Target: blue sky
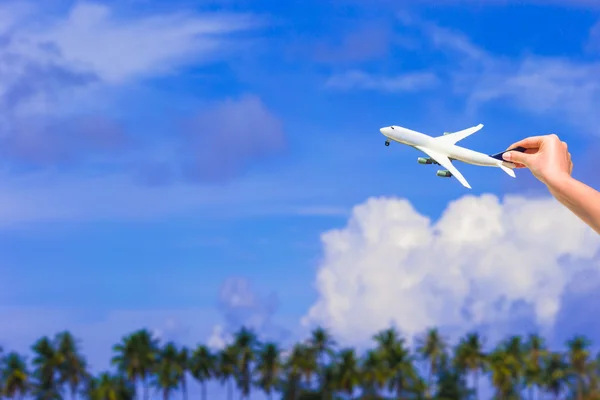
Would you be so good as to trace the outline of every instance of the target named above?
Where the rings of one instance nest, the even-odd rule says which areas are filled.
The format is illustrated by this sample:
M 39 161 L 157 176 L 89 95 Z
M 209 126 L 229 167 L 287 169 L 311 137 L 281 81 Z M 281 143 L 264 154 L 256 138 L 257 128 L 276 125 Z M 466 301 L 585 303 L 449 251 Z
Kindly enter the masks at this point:
M 98 365 L 108 358 L 108 346 L 127 331 L 145 326 L 188 344 L 208 340 L 215 326 L 233 329 L 242 322 L 260 318 L 259 330 L 288 339 L 302 335 L 301 319 L 328 293 L 318 284 L 317 271 L 327 270 L 328 244 L 321 241 L 322 233 L 347 226 L 354 206 L 380 196 L 407 199 L 418 214 L 434 223 L 445 214 L 464 221 L 472 210 L 455 211 L 450 204 L 477 200 L 487 216 L 483 194 L 517 196 L 525 201 L 542 201 L 547 192 L 524 170 L 514 180 L 497 170 L 460 165 L 473 190 L 468 192 L 453 179 L 437 179 L 434 168 L 417 164 L 414 150 L 395 145 L 386 148 L 379 127 L 395 124 L 436 135 L 484 123 L 484 129 L 463 142 L 466 147 L 495 154 L 525 136 L 555 132 L 568 143 L 575 163 L 574 175 L 593 184 L 600 183 L 593 172 L 600 122 L 600 10 L 590 2 L 469 2 L 424 1 L 406 8 L 387 1 L 266 1 L 160 2 L 141 0 L 99 3 L 3 3 L 0 22 L 1 117 L 0 220 L 0 309 L 8 325 L 2 332 L 5 347 L 26 348 L 35 337 L 69 327 L 81 338 Z M 588 289 L 575 289 L 579 278 L 553 274 L 561 302 L 552 315 L 562 315 L 571 307 L 591 311 L 598 300 Z M 563 258 L 573 258 L 588 273 L 596 276 L 595 240 L 556 252 L 556 271 L 567 271 Z M 556 219 L 558 228 L 567 221 L 574 227 L 526 245 L 531 257 L 543 256 L 546 249 L 569 240 L 559 234 L 589 235 L 577 220 Z M 346 326 L 325 308 L 337 333 Z M 510 327 L 529 327 L 533 318 L 510 322 Z M 597 337 L 597 329 L 582 322 L 583 333 Z M 235 292 L 247 300 L 244 306 L 234 306 Z M 537 302 L 518 293 L 511 301 Z M 432 314 L 423 324 L 445 323 Z M 396 227 L 404 232 L 411 228 L 408 219 Z M 558 339 L 563 338 L 551 322 L 550 329 Z M 365 241 L 356 245 L 371 252 Z M 494 320 L 479 321 L 494 327 Z

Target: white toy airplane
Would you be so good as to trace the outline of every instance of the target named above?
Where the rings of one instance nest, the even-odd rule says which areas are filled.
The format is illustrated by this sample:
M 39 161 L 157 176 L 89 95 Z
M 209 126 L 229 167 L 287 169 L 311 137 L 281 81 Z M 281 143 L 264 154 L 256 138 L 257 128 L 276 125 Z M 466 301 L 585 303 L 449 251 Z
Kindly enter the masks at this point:
M 457 142 L 478 131 L 483 127 L 483 123 L 478 125 L 467 129 L 452 133 L 445 133 L 441 136 L 437 137 L 432 137 L 422 133 L 398 126 L 392 126 L 381 128 L 380 131 L 387 139 L 384 145 L 389 146 L 391 140 L 413 147 L 427 154 L 431 158 L 418 158 L 419 164 L 437 164 L 443 166 L 447 170 L 437 170 L 437 176 L 442 177 L 450 177 L 455 176 L 462 185 L 470 189 L 472 188 L 463 176 L 452 163 L 452 160 L 457 160 L 474 165 L 496 167 L 500 168 L 509 175 L 514 178 L 516 177 L 514 171 L 515 165 L 503 160 L 502 155 L 504 152 L 492 155 L 488 155 L 455 145 Z M 520 146 L 506 151 L 518 151 L 523 152 L 526 150 Z

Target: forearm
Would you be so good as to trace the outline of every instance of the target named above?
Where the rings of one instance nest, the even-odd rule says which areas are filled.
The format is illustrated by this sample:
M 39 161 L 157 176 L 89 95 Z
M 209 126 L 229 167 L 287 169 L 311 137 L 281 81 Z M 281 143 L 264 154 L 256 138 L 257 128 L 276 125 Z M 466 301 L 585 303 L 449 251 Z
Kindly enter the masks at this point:
M 600 234 L 600 192 L 581 182 L 569 176 L 552 183 L 548 185 L 551 194 L 560 202 L 575 214 L 593 229 Z

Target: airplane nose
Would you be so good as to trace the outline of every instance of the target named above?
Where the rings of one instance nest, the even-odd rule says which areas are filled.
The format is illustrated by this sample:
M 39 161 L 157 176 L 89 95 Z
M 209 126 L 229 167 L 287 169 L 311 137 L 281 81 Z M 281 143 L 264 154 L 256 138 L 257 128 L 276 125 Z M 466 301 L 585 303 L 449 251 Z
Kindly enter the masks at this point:
M 387 128 L 380 128 L 380 132 L 383 134 L 385 134 L 385 129 Z

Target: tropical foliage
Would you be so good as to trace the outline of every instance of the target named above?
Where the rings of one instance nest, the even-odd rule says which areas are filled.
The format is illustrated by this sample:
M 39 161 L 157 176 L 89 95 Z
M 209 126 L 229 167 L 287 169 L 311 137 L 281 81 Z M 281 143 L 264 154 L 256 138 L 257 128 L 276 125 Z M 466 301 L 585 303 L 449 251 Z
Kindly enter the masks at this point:
M 500 343 L 490 351 L 485 351 L 484 340 L 476 333 L 470 333 L 453 346 L 435 329 L 431 329 L 415 341 L 412 349 L 393 327 L 373 335 L 373 347 L 361 353 L 351 348 L 340 347 L 327 330 L 318 328 L 304 341 L 284 350 L 276 343 L 262 343 L 251 329 L 241 328 L 225 348 L 214 351 L 203 345 L 188 349 L 172 342 L 162 343 L 144 329 L 124 337 L 113 347 L 112 370 L 92 375 L 80 350 L 79 342 L 68 332 L 60 333 L 53 338 L 43 337 L 33 344 L 30 360 L 14 352 L 3 352 L 0 368 L 0 395 L 12 399 L 34 398 L 44 400 L 87 398 L 94 400 L 116 400 L 162 398 L 166 400 L 175 396 L 187 400 L 189 382 L 195 380 L 200 386 L 200 400 L 212 399 L 206 383 L 216 382 L 223 386 L 228 399 L 250 399 L 260 391 L 270 399 L 296 400 L 371 399 L 442 399 L 447 400 L 484 398 L 478 387 L 491 386 L 495 399 L 600 399 L 600 357 L 593 357 L 588 339 L 578 336 L 569 341 L 561 351 L 549 350 L 539 335 L 513 336 Z

